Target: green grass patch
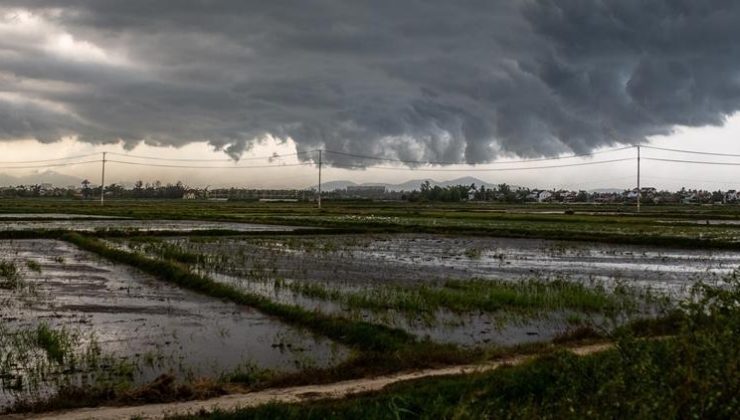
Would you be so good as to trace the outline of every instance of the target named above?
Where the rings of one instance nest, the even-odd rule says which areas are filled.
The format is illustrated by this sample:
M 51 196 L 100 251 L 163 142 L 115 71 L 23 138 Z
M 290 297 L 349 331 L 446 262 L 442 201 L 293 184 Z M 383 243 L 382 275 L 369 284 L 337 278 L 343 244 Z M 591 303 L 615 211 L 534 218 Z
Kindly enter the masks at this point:
M 32 260 L 27 260 L 26 263 L 27 268 L 32 272 L 41 273 L 42 269 L 41 265 L 36 261 Z
M 578 283 L 557 280 L 553 281 L 530 280 L 520 281 L 474 280 L 449 280 L 440 287 L 421 285 L 413 287 L 381 287 L 362 292 L 351 292 L 342 294 L 341 300 L 351 307 L 382 309 L 393 309 L 412 312 L 431 313 L 443 308 L 459 313 L 478 311 L 488 312 L 509 311 L 532 314 L 547 311 L 567 309 L 588 312 L 610 312 L 625 307 L 625 301 L 599 287 L 590 288 Z
M 68 355 L 72 350 L 72 343 L 68 334 L 63 330 L 54 330 L 47 324 L 43 323 L 38 325 L 34 333 L 34 339 L 36 346 L 44 350 L 48 358 L 59 364 L 63 364 Z

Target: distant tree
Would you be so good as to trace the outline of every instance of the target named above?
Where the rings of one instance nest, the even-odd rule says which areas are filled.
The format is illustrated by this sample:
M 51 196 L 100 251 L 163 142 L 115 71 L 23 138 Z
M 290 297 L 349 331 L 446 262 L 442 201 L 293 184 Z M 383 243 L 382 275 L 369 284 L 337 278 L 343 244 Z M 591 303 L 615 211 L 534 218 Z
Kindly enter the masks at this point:
M 497 190 L 497 198 L 501 201 L 505 202 L 510 203 L 517 201 L 517 195 L 512 191 L 510 186 L 504 183 L 498 185 Z
M 498 185 L 498 192 L 503 195 L 509 194 L 511 191 L 511 187 L 505 183 L 503 183 Z
M 122 197 L 125 193 L 126 191 L 124 187 L 118 184 L 114 183 L 106 187 L 106 193 L 108 193 L 114 197 Z
M 725 200 L 725 194 L 721 191 L 714 191 L 712 194 L 711 198 L 712 202 L 724 202 Z
M 140 198 L 144 196 L 144 182 L 141 180 L 137 180 L 139 181 L 136 181 L 132 190 L 132 196 L 136 198 Z
M 85 179 L 81 182 L 81 186 L 82 194 L 84 198 L 88 198 L 90 197 L 92 193 L 92 189 L 90 187 L 91 182 L 89 180 Z
M 475 194 L 475 199 L 478 200 L 484 201 L 488 199 L 487 198 L 486 195 L 487 191 L 484 185 L 481 185 L 480 187 Z

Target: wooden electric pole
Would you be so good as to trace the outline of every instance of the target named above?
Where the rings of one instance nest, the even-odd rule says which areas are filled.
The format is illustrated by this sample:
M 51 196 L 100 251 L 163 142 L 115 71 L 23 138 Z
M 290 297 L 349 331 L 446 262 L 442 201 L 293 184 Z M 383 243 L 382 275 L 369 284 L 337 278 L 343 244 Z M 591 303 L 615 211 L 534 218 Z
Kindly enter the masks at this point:
M 637 151 L 637 210 L 638 214 L 640 212 L 641 202 L 641 185 L 640 178 L 641 166 L 640 145 L 636 145 Z
M 321 209 L 321 205 L 322 185 L 322 151 L 320 148 L 318 151 L 319 155 L 318 156 L 318 197 L 317 199 L 318 209 Z
M 100 205 L 104 205 L 105 180 L 105 176 L 106 156 L 106 152 L 102 152 L 102 167 L 101 182 L 101 186 Z

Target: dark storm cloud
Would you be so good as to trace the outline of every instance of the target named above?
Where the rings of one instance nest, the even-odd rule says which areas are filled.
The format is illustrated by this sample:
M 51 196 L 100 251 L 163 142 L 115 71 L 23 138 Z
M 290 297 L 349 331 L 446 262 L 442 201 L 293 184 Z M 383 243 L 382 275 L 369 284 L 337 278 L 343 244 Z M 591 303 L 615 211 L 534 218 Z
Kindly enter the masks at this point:
M 696 126 L 722 123 L 727 115 L 740 109 L 740 47 L 736 41 L 736 26 L 740 19 L 740 3 L 733 1 L 648 0 L 424 1 L 197 1 L 24 0 L 0 2 L 4 10 L 0 41 L 0 139 L 35 137 L 48 142 L 70 134 L 88 142 L 125 141 L 130 147 L 141 141 L 170 146 L 205 140 L 235 156 L 265 135 L 294 139 L 301 150 L 320 148 L 416 160 L 486 162 L 503 153 L 529 156 L 588 151 L 598 146 L 645 141 L 646 136 L 668 133 L 677 124 Z M 24 31 L 17 28 L 19 8 L 32 12 L 36 22 Z M 66 35 L 72 36 L 74 46 L 65 50 L 52 42 Z

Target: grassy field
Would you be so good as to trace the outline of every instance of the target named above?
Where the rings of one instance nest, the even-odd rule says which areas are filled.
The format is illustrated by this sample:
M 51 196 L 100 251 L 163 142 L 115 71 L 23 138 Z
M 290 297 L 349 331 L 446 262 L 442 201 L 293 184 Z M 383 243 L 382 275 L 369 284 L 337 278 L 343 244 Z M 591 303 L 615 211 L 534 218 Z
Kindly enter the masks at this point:
M 0 213 L 78 213 L 150 219 L 173 219 L 208 220 L 267 223 L 331 228 L 354 232 L 404 232 L 446 234 L 492 235 L 500 236 L 605 241 L 620 243 L 736 249 L 740 248 L 740 225 L 734 223 L 740 219 L 740 206 L 726 205 L 696 206 L 692 205 L 672 206 L 645 206 L 640 214 L 635 213 L 634 207 L 618 205 L 545 205 L 509 206 L 482 203 L 442 204 L 326 202 L 321 210 L 309 203 L 266 203 L 170 201 L 108 201 L 104 207 L 98 203 L 72 200 L 40 199 L 36 200 L 0 200 Z M 571 210 L 575 214 L 565 214 L 566 210 Z

